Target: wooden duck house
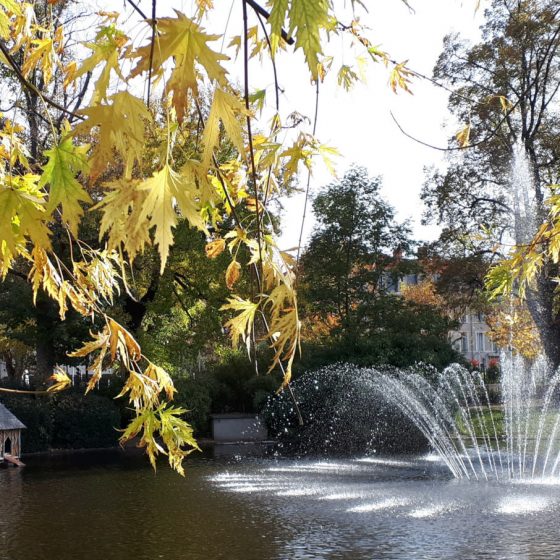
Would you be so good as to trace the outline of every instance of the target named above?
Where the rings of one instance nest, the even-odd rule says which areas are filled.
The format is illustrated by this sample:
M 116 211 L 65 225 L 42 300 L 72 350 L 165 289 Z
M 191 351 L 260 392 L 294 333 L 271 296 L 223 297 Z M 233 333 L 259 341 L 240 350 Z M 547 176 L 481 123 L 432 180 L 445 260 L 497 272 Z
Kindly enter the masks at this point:
M 24 466 L 19 459 L 21 452 L 21 430 L 27 427 L 3 405 L 0 403 L 0 463 L 5 462 L 9 462 L 20 466 Z

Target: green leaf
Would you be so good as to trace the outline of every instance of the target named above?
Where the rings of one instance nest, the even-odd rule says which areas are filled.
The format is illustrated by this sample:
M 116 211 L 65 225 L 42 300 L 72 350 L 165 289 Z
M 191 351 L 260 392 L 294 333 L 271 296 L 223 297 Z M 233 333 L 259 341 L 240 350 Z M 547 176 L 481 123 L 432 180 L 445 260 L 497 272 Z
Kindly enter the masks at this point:
M 313 79 L 317 80 L 319 76 L 319 57 L 322 53 L 320 33 L 329 23 L 329 12 L 330 4 L 328 0 L 273 0 L 271 11 L 268 21 L 271 26 L 270 40 L 273 55 L 275 54 L 280 43 L 282 30 L 286 22 L 286 17 L 288 13 L 289 24 L 288 32 L 295 37 L 295 49 L 302 48 Z
M 76 175 L 81 172 L 85 174 L 88 170 L 87 153 L 89 145 L 75 147 L 70 137 L 64 137 L 58 145 L 44 152 L 48 160 L 45 166 L 39 182 L 40 186 L 50 185 L 49 196 L 46 210 L 50 213 L 61 204 L 62 210 L 62 218 L 68 225 L 73 234 L 77 236 L 78 228 L 83 211 L 80 202 L 91 203 L 92 199 L 77 180 Z
M 318 75 L 319 55 L 322 54 L 320 34 L 321 29 L 326 26 L 328 22 L 329 4 L 328 0 L 292 0 L 289 17 L 290 17 L 290 23 L 289 32 L 295 36 L 296 40 L 295 47 L 303 50 L 310 71 L 314 80 L 318 80 Z

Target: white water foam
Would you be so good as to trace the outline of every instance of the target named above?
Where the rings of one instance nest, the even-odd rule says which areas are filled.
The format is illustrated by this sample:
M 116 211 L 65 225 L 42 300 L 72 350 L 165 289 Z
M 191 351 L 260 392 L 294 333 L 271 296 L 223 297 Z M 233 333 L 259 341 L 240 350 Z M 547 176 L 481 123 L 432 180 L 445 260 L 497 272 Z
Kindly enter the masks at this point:
M 508 496 L 500 501 L 497 511 L 498 513 L 511 515 L 533 513 L 542 511 L 548 508 L 551 504 L 551 500 L 542 496 Z
M 364 492 L 359 493 L 357 492 L 340 492 L 334 493 L 324 495 L 319 497 L 318 500 L 333 500 L 331 501 L 340 500 L 347 500 L 362 499 L 366 496 Z
M 410 500 L 406 498 L 388 498 L 390 499 L 383 500 L 379 502 L 369 503 L 363 504 L 347 509 L 347 512 L 358 513 L 364 513 L 378 511 L 386 509 L 391 509 L 408 505 L 410 502 Z
M 315 463 L 278 467 L 271 467 L 267 469 L 267 472 L 304 473 L 322 473 L 363 470 L 363 467 L 354 464 L 336 463 L 326 463 Z
M 418 463 L 411 461 L 407 461 L 395 460 L 379 458 L 367 457 L 356 459 L 356 462 L 386 466 L 407 468 L 410 467 L 418 467 Z
M 278 491 L 286 487 L 281 485 L 275 484 L 241 484 L 236 486 L 224 488 L 226 490 L 231 492 L 240 493 L 254 493 L 263 492 Z
M 410 517 L 421 519 L 426 518 L 431 518 L 441 514 L 455 508 L 450 507 L 449 504 L 436 504 L 416 509 L 409 513 Z
M 282 490 L 276 493 L 276 496 L 286 496 L 290 497 L 299 496 L 313 496 L 321 493 L 322 491 L 321 489 L 311 488 L 294 488 L 286 490 Z

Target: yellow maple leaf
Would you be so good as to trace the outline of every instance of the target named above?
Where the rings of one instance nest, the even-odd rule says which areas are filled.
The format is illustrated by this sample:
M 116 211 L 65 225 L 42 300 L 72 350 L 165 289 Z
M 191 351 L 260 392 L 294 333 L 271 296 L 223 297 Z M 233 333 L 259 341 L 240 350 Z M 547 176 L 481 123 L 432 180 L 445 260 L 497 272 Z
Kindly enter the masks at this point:
M 56 367 L 54 372 L 49 379 L 54 383 L 47 388 L 47 392 L 59 392 L 67 388 L 72 382 L 70 378 L 65 371 L 60 368 L 61 367 Z
M 150 62 L 154 76 L 162 76 L 164 68 L 164 63 L 170 59 L 174 59 L 174 67 L 166 83 L 166 92 L 171 92 L 173 96 L 173 105 L 176 111 L 179 122 L 181 122 L 187 110 L 187 95 L 189 90 L 197 95 L 199 79 L 197 75 L 196 63 L 200 64 L 205 70 L 210 80 L 215 80 L 223 87 L 226 83 L 226 72 L 219 61 L 228 60 L 227 56 L 214 51 L 208 47 L 207 43 L 222 38 L 218 35 L 209 35 L 203 32 L 203 28 L 180 12 L 175 10 L 177 17 L 157 18 L 157 32 L 154 48 L 149 44 L 141 47 L 131 54 L 131 58 L 140 58 L 131 74 L 131 78 L 150 69 Z
M 233 298 L 228 298 L 228 303 L 222 306 L 220 310 L 228 310 L 239 311 L 239 313 L 230 320 L 226 322 L 225 327 L 230 330 L 233 346 L 238 346 L 240 337 L 248 347 L 250 343 L 250 337 L 253 327 L 254 318 L 259 304 L 236 296 Z
M 415 74 L 410 70 L 407 67 L 408 60 L 394 65 L 389 78 L 389 84 L 393 92 L 397 93 L 399 88 L 400 89 L 411 94 L 413 94 L 409 87 L 411 80 Z
M 147 191 L 138 189 L 139 180 L 132 180 L 122 179 L 106 185 L 110 188 L 102 199 L 92 210 L 100 209 L 103 213 L 100 224 L 99 235 L 100 241 L 106 234 L 108 238 L 108 247 L 110 251 L 118 249 L 121 245 L 128 254 L 129 258 L 133 260 L 137 254 L 142 253 L 145 245 L 151 243 L 147 226 L 138 229 L 137 225 L 141 218 L 142 207 L 147 195 Z
M 329 25 L 329 16 L 330 2 L 326 0 L 275 0 L 272 5 L 270 16 L 268 20 L 271 26 L 270 38 L 273 56 L 279 46 L 283 27 L 287 16 L 289 20 L 288 34 L 295 36 L 295 47 L 303 50 L 309 69 L 314 80 L 319 79 L 319 57 L 322 53 L 320 32 Z
M 205 251 L 207 256 L 212 259 L 216 258 L 224 251 L 225 247 L 225 241 L 223 238 L 219 238 L 210 242 L 205 245 Z
M 225 276 L 226 280 L 226 286 L 231 290 L 240 277 L 241 273 L 241 267 L 239 263 L 234 259 L 227 267 Z
M 50 248 L 49 231 L 46 223 L 47 217 L 45 210 L 44 196 L 40 191 L 37 184 L 39 176 L 31 174 L 27 174 L 23 176 L 5 177 L 6 183 L 0 187 L 0 239 L 2 243 L 0 247 L 0 259 L 3 265 L 8 265 L 12 258 L 16 256 L 24 246 L 27 239 L 31 240 L 35 245 L 46 249 Z
M 72 81 L 87 73 L 95 70 L 98 65 L 105 63 L 95 83 L 93 96 L 90 104 L 92 105 L 105 99 L 107 90 L 109 86 L 111 71 L 114 71 L 117 76 L 123 80 L 125 80 L 120 68 L 119 59 L 120 54 L 129 39 L 124 33 L 120 31 L 112 24 L 101 28 L 98 32 L 94 42 L 90 43 L 85 43 L 85 46 L 92 50 L 92 54 L 88 58 L 84 60 L 80 67 L 73 71 L 70 77 Z
M 62 217 L 72 231 L 76 236 L 83 211 L 80 202 L 90 203 L 92 199 L 76 179 L 76 175 L 81 172 L 85 173 L 88 169 L 87 152 L 90 146 L 74 146 L 71 137 L 64 137 L 57 146 L 45 151 L 48 161 L 43 167 L 43 172 L 39 182 L 40 186 L 50 185 L 49 198 L 46 210 L 50 213 L 61 204 L 62 208 Z
M 30 73 L 40 66 L 45 84 L 49 84 L 52 81 L 54 61 L 56 55 L 52 38 L 46 37 L 39 39 L 33 39 L 30 43 L 34 46 L 26 53 L 26 57 L 22 67 L 22 72 L 25 77 L 28 77 Z
M 161 261 L 161 272 L 163 272 L 169 253 L 169 248 L 173 243 L 173 236 L 172 231 L 178 220 L 176 206 L 193 227 L 206 231 L 205 225 L 200 215 L 196 185 L 184 176 L 174 171 L 167 163 L 162 169 L 140 184 L 138 188 L 148 193 L 142 207 L 140 219 L 137 228 L 145 227 L 145 222 L 148 218 L 149 228 L 155 227 L 155 233 L 154 238 L 159 250 Z
M 10 20 L 9 15 L 12 14 L 17 16 L 21 15 L 21 11 L 17 1 L 13 0 L 0 0 L 0 37 L 6 40 L 10 38 Z
M 130 369 L 130 360 L 135 362 L 141 359 L 141 349 L 139 345 L 132 335 L 123 327 L 113 319 L 109 318 L 108 322 L 109 332 L 109 344 L 111 357 L 113 361 L 117 358 L 117 350 L 124 364 Z
M 456 138 L 461 148 L 465 148 L 469 146 L 470 142 L 471 124 L 469 123 L 462 129 L 456 134 Z
M 244 146 L 242 128 L 239 119 L 240 115 L 248 115 L 249 113 L 238 97 L 219 88 L 216 88 L 204 131 L 203 136 L 204 149 L 203 158 L 203 163 L 209 166 L 214 149 L 218 143 L 219 138 L 220 122 L 221 122 L 228 136 L 240 155 L 244 156 Z
M 109 104 L 96 104 L 79 112 L 88 118 L 74 129 L 74 134 L 90 134 L 92 129 L 97 126 L 99 129 L 97 141 L 92 155 L 90 175 L 95 178 L 99 175 L 114 158 L 114 149 L 118 152 L 124 160 L 128 172 L 130 174 L 134 161 L 141 159 L 145 144 L 145 122 L 152 122 L 152 117 L 142 100 L 123 90 L 113 95 L 108 98 Z

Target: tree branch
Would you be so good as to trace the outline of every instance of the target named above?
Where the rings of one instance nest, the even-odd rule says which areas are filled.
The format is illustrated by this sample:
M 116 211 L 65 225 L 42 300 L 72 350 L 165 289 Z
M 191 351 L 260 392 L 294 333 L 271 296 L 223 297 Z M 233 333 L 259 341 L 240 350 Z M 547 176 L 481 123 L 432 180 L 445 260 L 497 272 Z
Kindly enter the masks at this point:
M 13 58 L 2 40 L 0 42 L 0 51 L 4 56 L 12 69 L 15 73 L 18 80 L 25 88 L 33 92 L 48 104 L 61 111 L 72 116 L 77 119 L 84 120 L 84 117 L 64 107 L 49 97 L 44 94 L 33 84 L 26 79 L 18 65 Z

